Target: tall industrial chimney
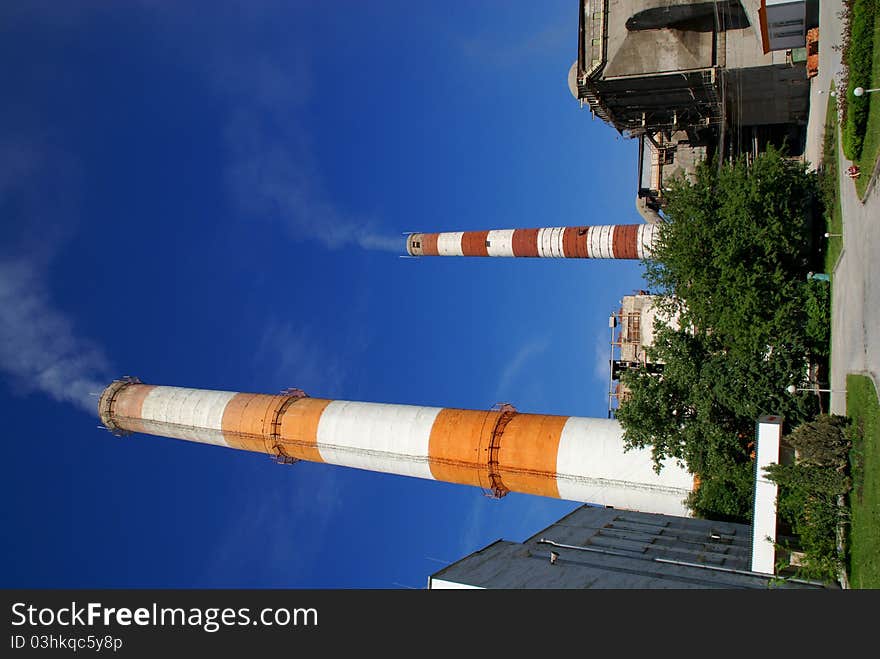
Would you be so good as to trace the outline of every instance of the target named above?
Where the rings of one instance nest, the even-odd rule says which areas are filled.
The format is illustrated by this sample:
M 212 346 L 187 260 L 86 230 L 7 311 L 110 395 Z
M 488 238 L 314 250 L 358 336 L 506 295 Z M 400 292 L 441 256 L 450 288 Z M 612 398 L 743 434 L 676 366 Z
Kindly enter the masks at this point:
M 412 233 L 407 236 L 407 251 L 410 256 L 480 256 L 615 259 L 642 259 L 651 257 L 652 248 L 657 236 L 657 226 L 652 224 L 561 227 L 434 233 Z
M 118 434 L 145 433 L 269 454 L 281 462 L 312 461 L 475 486 L 499 498 L 511 491 L 649 512 L 688 516 L 685 500 L 694 485 L 688 470 L 670 462 L 658 473 L 654 473 L 650 450 L 624 451 L 621 428 L 616 420 L 519 413 L 507 404 L 488 411 L 316 399 L 294 389 L 278 395 L 252 394 L 147 385 L 132 377 L 111 382 L 99 400 L 99 415 L 105 427 Z

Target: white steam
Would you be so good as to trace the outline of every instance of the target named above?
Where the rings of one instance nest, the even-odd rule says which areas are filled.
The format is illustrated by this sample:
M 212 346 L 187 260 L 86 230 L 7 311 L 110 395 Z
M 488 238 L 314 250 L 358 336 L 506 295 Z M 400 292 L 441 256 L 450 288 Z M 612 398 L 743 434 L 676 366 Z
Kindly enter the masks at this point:
M 0 368 L 6 373 L 14 387 L 23 393 L 40 391 L 61 402 L 71 403 L 88 412 L 96 414 L 97 399 L 89 394 L 102 391 L 108 380 L 103 374 L 109 370 L 107 360 L 97 346 L 77 336 L 72 323 L 64 314 L 53 307 L 41 279 L 29 263 L 22 261 L 0 262 Z

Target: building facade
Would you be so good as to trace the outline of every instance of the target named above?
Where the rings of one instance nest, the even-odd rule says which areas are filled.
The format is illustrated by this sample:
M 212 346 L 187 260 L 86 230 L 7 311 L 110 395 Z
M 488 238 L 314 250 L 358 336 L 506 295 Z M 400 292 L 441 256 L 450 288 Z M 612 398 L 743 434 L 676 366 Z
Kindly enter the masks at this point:
M 685 175 L 693 171 L 694 163 L 708 155 L 757 154 L 769 144 L 785 145 L 793 156 L 802 151 L 809 106 L 809 82 L 805 61 L 794 58 L 790 49 L 765 50 L 766 26 L 761 0 L 580 0 L 577 58 L 569 73 L 569 89 L 580 103 L 625 136 L 640 139 L 638 208 L 650 222 L 663 202 L 663 169 Z M 801 34 L 818 23 L 817 0 L 810 0 L 793 9 L 803 18 L 797 27 Z M 790 36 L 773 43 L 786 45 L 794 42 Z M 770 13 L 777 14 L 783 7 L 774 5 Z M 784 28 L 773 33 L 788 34 Z

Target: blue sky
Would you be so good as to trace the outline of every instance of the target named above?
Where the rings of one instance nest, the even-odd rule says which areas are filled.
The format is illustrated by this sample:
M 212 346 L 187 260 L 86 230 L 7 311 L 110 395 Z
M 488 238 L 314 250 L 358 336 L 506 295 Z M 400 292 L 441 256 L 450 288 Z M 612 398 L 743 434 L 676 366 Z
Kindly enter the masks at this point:
M 130 373 L 149 383 L 268 393 L 296 386 L 316 397 L 485 409 L 503 400 L 523 411 L 605 417 L 608 319 L 622 295 L 644 286 L 638 263 L 499 259 L 401 259 L 404 232 L 640 222 L 634 206 L 636 145 L 577 106 L 565 83 L 576 52 L 577 2 L 387 3 L 181 3 L 143 2 L 5 3 L 0 7 L 0 243 L 0 411 L 3 417 L 2 491 L 6 522 L 0 554 L 4 587 L 422 587 L 435 570 L 501 537 L 521 541 L 578 505 L 514 493 L 494 502 L 474 488 L 314 464 L 278 466 L 265 456 L 146 436 L 117 438 L 99 429 L 88 393 Z

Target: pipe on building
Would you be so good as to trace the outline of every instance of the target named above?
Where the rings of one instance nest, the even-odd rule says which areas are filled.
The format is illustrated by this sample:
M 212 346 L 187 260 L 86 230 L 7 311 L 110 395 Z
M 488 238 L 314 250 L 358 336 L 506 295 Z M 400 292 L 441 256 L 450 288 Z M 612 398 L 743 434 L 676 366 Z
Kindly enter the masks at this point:
M 643 259 L 650 258 L 658 230 L 656 225 L 648 224 L 587 226 L 432 233 L 413 233 L 408 235 L 406 244 L 408 256 L 473 256 L 619 259 Z
M 98 412 L 105 427 L 117 434 L 143 433 L 268 454 L 281 462 L 311 461 L 474 486 L 499 498 L 510 491 L 649 512 L 689 515 L 684 502 L 693 487 L 693 478 L 683 467 L 671 462 L 655 473 L 650 450 L 625 450 L 618 420 L 519 413 L 507 404 L 487 411 L 345 401 L 310 398 L 297 389 L 276 395 L 254 394 L 148 385 L 130 377 L 112 382 L 101 395 Z
M 535 543 L 548 545 L 558 548 L 612 555 L 626 558 L 708 570 L 768 579 L 774 578 L 795 583 L 801 583 L 816 586 L 827 586 L 822 581 L 803 579 L 795 577 L 783 577 L 768 573 L 732 568 L 704 563 L 698 563 L 647 555 L 600 547 L 593 547 L 564 544 L 542 538 Z

